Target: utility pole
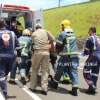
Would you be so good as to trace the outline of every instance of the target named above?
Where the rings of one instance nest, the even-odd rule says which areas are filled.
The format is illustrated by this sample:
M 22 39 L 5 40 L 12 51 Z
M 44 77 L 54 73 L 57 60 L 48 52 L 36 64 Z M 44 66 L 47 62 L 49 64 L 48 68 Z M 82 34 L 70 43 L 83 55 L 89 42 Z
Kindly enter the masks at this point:
M 58 3 L 58 7 L 60 7 L 60 4 L 61 0 L 59 0 Z
M 62 6 L 61 5 L 61 1 L 63 0 L 59 0 L 58 3 L 58 7 Z
M 2 18 L 2 4 L 0 4 L 0 18 Z

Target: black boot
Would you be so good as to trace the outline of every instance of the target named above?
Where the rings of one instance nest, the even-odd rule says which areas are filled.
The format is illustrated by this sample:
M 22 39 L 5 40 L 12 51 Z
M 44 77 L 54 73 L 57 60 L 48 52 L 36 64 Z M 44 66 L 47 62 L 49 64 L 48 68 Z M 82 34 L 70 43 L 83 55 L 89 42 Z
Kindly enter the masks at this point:
M 40 92 L 44 95 L 47 95 L 47 91 L 42 91 Z
M 25 77 L 21 77 L 20 81 L 21 81 L 23 85 L 26 85 L 26 81 Z
M 49 86 L 50 88 L 57 89 L 58 87 L 58 83 L 53 80 L 49 81 Z
M 9 82 L 11 84 L 16 85 L 15 79 L 10 79 Z
M 88 94 L 95 95 L 96 93 L 95 88 L 94 88 L 91 86 L 90 85 L 86 92 Z
M 73 87 L 71 93 L 73 96 L 78 96 L 77 90 L 79 89 L 77 87 Z

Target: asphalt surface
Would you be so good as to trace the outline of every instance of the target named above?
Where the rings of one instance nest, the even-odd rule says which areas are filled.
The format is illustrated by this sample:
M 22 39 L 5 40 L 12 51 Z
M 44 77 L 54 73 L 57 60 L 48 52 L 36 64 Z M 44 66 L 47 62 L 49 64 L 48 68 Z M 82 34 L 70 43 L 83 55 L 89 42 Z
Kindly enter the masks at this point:
M 75 96 L 77 97 L 71 95 L 68 91 L 72 90 L 71 89 L 71 84 L 62 84 L 60 83 L 58 88 L 57 90 L 51 89 L 49 89 L 48 94 L 47 96 L 43 95 L 40 93 L 33 93 L 33 92 L 29 90 L 30 82 L 26 83 L 28 84 L 24 86 L 19 82 L 21 81 L 16 80 L 17 85 L 16 83 L 16 85 L 12 85 L 8 83 L 8 93 L 10 97 L 8 100 L 87 100 L 85 99 L 90 100 L 99 100 L 100 98 L 100 77 L 98 81 L 97 91 L 96 95 L 89 95 L 85 93 L 85 91 L 88 87 L 85 81 L 84 80 L 82 72 L 82 70 L 85 59 L 81 59 L 81 64 L 78 70 L 79 74 L 79 85 L 78 96 Z M 40 89 L 39 87 L 38 89 Z

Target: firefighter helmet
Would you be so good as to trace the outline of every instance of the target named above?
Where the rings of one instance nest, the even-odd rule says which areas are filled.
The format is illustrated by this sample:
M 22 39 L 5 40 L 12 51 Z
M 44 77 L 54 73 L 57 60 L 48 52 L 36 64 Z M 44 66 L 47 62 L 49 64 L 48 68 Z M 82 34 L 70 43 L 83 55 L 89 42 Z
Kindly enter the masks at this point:
M 61 24 L 62 26 L 63 24 L 64 28 L 70 28 L 71 24 L 72 23 L 68 20 L 66 19 L 62 21 Z
M 23 35 L 31 35 L 31 33 L 29 29 L 25 29 L 24 31 L 23 29 Z

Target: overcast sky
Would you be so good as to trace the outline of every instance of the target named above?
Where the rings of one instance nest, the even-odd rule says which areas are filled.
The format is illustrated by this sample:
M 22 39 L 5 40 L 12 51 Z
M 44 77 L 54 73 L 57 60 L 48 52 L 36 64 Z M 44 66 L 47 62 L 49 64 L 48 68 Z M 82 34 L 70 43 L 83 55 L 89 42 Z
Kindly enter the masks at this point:
M 5 4 L 5 3 L 8 4 L 20 5 L 24 6 L 23 5 L 31 7 L 33 9 L 45 9 L 55 7 L 59 6 L 58 5 L 58 1 L 60 0 L 0 0 L 0 3 Z M 61 0 L 61 4 L 64 5 L 66 5 L 74 3 L 79 3 L 80 1 L 84 2 L 85 1 L 90 1 L 88 0 Z

